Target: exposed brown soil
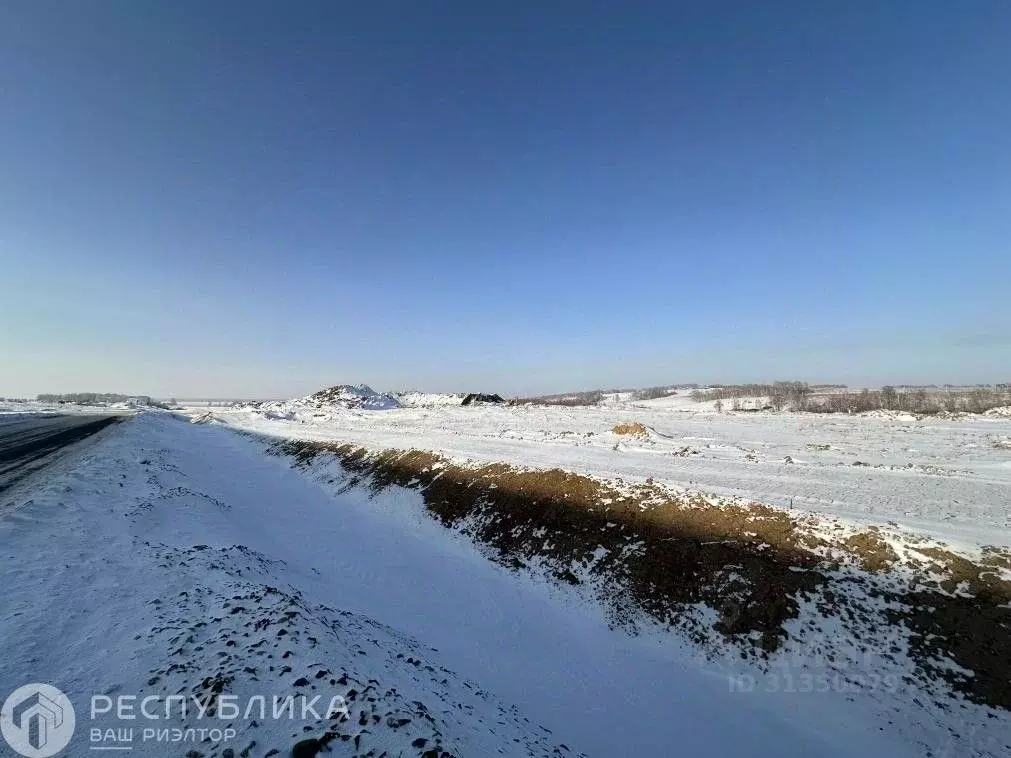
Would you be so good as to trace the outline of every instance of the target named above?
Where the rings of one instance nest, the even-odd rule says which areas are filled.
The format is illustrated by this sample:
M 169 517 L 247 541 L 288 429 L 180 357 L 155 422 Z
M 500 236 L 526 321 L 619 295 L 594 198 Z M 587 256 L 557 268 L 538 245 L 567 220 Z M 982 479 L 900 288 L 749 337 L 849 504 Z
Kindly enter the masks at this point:
M 643 436 L 647 436 L 648 432 L 647 427 L 640 423 L 636 422 L 623 422 L 615 425 L 612 430 L 616 435 Z
M 366 486 L 375 493 L 392 484 L 420 489 L 429 510 L 447 527 L 467 519 L 465 532 L 494 550 L 494 557 L 507 566 L 522 567 L 533 557 L 553 567 L 556 578 L 572 583 L 582 583 L 574 568 L 602 580 L 600 591 L 616 624 L 631 624 L 631 612 L 642 610 L 658 620 L 683 628 L 697 638 L 701 633 L 686 612 L 691 604 L 703 603 L 721 614 L 717 629 L 728 635 L 745 636 L 758 631 L 761 650 L 777 649 L 785 621 L 797 616 L 797 596 L 819 585 L 820 573 L 792 570 L 796 567 L 814 568 L 818 560 L 797 544 L 793 523 L 785 513 L 766 507 L 714 506 L 703 499 L 675 499 L 648 484 L 622 492 L 603 482 L 557 469 L 521 471 L 501 463 L 472 468 L 454 465 L 427 451 L 387 451 L 373 455 L 352 445 L 292 441 L 278 444 L 278 450 L 305 464 L 324 451 L 337 456 L 351 477 L 344 487 Z M 594 558 L 600 547 L 607 551 L 599 560 Z
M 1011 549 L 1003 549 L 993 546 L 984 546 L 982 549 L 982 558 L 981 563 L 986 566 L 989 566 L 1011 570 Z
M 975 563 L 944 549 L 933 547 L 917 547 L 916 551 L 928 560 L 929 569 L 945 576 L 939 586 L 948 596 L 921 590 L 901 599 L 910 605 L 909 610 L 892 614 L 917 633 L 911 639 L 911 644 L 920 654 L 920 664 L 928 673 L 945 678 L 957 688 L 985 702 L 1011 710 L 1011 606 L 1011 582 L 1001 579 L 1000 569 L 1007 568 L 1008 553 L 994 549 L 984 550 L 980 563 Z M 974 673 L 967 676 L 938 663 L 946 656 Z
M 995 571 L 1011 559 L 1008 552 L 994 548 L 978 564 L 939 548 L 916 547 L 924 562 L 911 582 L 888 581 L 899 557 L 874 529 L 831 543 L 813 535 L 785 511 L 761 505 L 714 504 L 708 498 L 675 493 L 653 484 L 627 485 L 610 483 L 560 470 L 520 470 L 504 464 L 460 466 L 426 450 L 373 452 L 348 444 L 290 440 L 274 444 L 271 451 L 292 457 L 303 467 L 322 454 L 334 455 L 348 475 L 342 489 L 361 487 L 375 493 L 394 485 L 420 490 L 428 510 L 445 526 L 457 529 L 489 548 L 492 559 L 519 570 L 533 561 L 549 570 L 558 582 L 588 585 L 606 607 L 614 624 L 633 627 L 642 613 L 680 630 L 704 646 L 712 641 L 712 627 L 701 620 L 700 605 L 717 612 L 716 633 L 739 646 L 742 655 L 765 657 L 779 648 L 787 636 L 785 624 L 798 616 L 802 599 L 814 598 L 823 614 L 840 616 L 867 629 L 899 623 L 910 632 L 910 649 L 925 679 L 945 680 L 971 700 L 1011 710 L 1011 585 Z M 888 612 L 854 606 L 844 587 L 855 580 L 872 587 L 871 596 L 890 602 Z M 938 663 L 942 654 L 976 675 L 965 677 Z M 864 570 L 857 579 L 839 574 L 840 561 Z M 944 575 L 942 583 L 931 582 L 929 571 Z M 955 596 L 957 587 L 972 597 Z
M 866 531 L 853 535 L 844 540 L 842 544 L 852 552 L 859 560 L 861 565 L 865 570 L 875 572 L 888 570 L 898 560 L 898 556 L 888 543 L 881 539 L 876 530 L 872 528 Z
M 911 631 L 910 644 L 914 659 L 927 677 L 944 679 L 971 700 L 1011 711 L 1011 608 L 1007 607 L 1007 595 L 1002 604 L 995 603 L 992 598 L 982 597 L 945 596 L 928 590 L 921 590 L 902 595 L 899 599 L 908 606 L 903 610 L 892 611 L 888 614 L 893 622 L 903 624 Z M 952 669 L 943 662 L 948 658 L 973 673 L 967 675 Z

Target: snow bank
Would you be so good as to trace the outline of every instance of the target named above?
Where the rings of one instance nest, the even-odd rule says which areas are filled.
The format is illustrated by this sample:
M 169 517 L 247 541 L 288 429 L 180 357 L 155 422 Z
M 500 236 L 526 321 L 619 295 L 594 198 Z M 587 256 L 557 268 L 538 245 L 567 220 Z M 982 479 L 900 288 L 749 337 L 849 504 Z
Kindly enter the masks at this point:
M 394 393 L 393 397 L 404 407 L 415 408 L 435 408 L 461 405 L 464 395 L 460 393 L 439 393 L 406 392 L 402 393 Z
M 254 417 L 270 420 L 292 421 L 300 423 L 310 423 L 315 419 L 332 417 L 350 411 L 383 411 L 400 408 L 401 404 L 393 395 L 377 392 L 366 384 L 354 385 L 343 384 L 334 386 L 303 397 L 289 400 L 259 402 L 235 406 L 231 411 L 250 414 Z M 225 413 L 215 409 L 215 413 Z
M 915 415 L 902 411 L 878 409 L 878 410 L 867 411 L 857 415 L 866 418 L 905 421 L 911 422 L 918 420 Z

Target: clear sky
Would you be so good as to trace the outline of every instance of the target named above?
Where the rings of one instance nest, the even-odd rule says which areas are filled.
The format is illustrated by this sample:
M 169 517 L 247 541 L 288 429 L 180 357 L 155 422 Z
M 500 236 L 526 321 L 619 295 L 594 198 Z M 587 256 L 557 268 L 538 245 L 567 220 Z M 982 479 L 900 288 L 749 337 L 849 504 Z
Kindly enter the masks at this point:
M 8 1 L 0 4 L 0 396 L 53 391 L 122 391 L 168 396 L 290 396 L 340 382 L 366 382 L 378 388 L 528 393 L 686 381 L 986 382 L 1011 380 L 1011 4 L 1005 0 L 854 2 L 322 2 Z

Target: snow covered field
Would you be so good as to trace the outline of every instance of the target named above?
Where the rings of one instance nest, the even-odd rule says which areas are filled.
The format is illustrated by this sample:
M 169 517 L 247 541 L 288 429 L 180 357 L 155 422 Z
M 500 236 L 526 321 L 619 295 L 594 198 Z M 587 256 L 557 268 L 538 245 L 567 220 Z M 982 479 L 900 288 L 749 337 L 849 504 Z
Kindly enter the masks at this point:
M 137 407 L 124 403 L 119 403 L 105 406 L 49 403 L 34 401 L 0 401 L 0 421 L 8 421 L 20 418 L 30 418 L 38 416 L 71 415 L 104 415 L 118 413 L 128 413 L 136 411 Z
M 996 443 L 1011 434 L 1011 421 L 996 419 L 945 421 L 766 414 L 716 414 L 667 400 L 579 409 L 489 406 L 406 408 L 388 410 L 310 409 L 292 403 L 263 408 L 196 410 L 189 417 L 147 412 L 98 435 L 84 450 L 59 462 L 41 483 L 6 493 L 0 501 L 0 543 L 6 547 L 0 577 L 6 590 L 0 632 L 10 653 L 0 661 L 0 689 L 7 692 L 28 681 L 52 682 L 72 698 L 79 725 L 68 754 L 77 756 L 96 746 L 91 729 L 126 726 L 106 712 L 89 719 L 88 698 L 206 694 L 240 699 L 296 695 L 342 697 L 351 719 L 228 719 L 237 736 L 225 744 L 140 742 L 145 722 L 133 722 L 136 754 L 159 756 L 287 755 L 297 741 L 331 734 L 336 755 L 483 755 L 1006 756 L 1011 740 L 1008 711 L 923 686 L 905 650 L 911 638 L 882 630 L 869 647 L 851 634 L 863 622 L 822 615 L 814 600 L 803 601 L 782 649 L 769 660 L 714 654 L 661 625 L 641 624 L 638 637 L 612 625 L 591 594 L 492 562 L 480 544 L 432 519 L 420 490 L 399 486 L 370 489 L 334 459 L 317 459 L 300 471 L 289 458 L 264 455 L 269 443 L 234 430 L 282 439 L 334 440 L 374 449 L 429 449 L 453 461 L 506 463 L 527 469 L 559 468 L 632 484 L 646 482 L 771 504 L 858 525 L 881 524 L 904 535 L 926 532 L 967 554 L 1010 543 L 1011 452 Z M 223 727 L 197 721 L 192 713 L 153 723 L 153 727 Z M 610 429 L 620 421 L 645 424 L 645 436 L 615 435 Z M 894 602 L 866 599 L 885 614 Z
M 458 461 L 501 462 L 527 468 L 558 468 L 611 480 L 642 482 L 650 478 L 671 488 L 697 490 L 848 520 L 858 524 L 897 525 L 967 548 L 988 544 L 1011 545 L 1011 418 L 994 415 L 951 420 L 878 412 L 859 417 L 831 414 L 722 412 L 679 396 L 640 402 L 613 402 L 603 407 L 493 406 L 400 408 L 377 413 L 332 407 L 310 408 L 296 401 L 213 411 L 214 420 L 262 434 L 312 440 L 341 440 L 375 450 L 415 448 L 434 451 Z M 618 436 L 611 431 L 617 423 L 640 422 L 650 430 L 646 436 Z

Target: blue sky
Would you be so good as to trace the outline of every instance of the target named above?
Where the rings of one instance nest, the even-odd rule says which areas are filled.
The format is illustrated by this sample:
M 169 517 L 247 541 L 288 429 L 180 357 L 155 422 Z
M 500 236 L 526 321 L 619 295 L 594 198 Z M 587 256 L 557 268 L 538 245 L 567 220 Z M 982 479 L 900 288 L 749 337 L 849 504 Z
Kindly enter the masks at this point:
M 527 393 L 688 381 L 738 381 L 784 378 L 855 383 L 1011 381 L 1011 5 L 1005 2 L 535 3 L 409 2 L 52 2 L 17 0 L 0 8 L 0 395 L 93 390 L 184 396 L 289 396 L 347 380 L 389 389 L 470 390 Z

